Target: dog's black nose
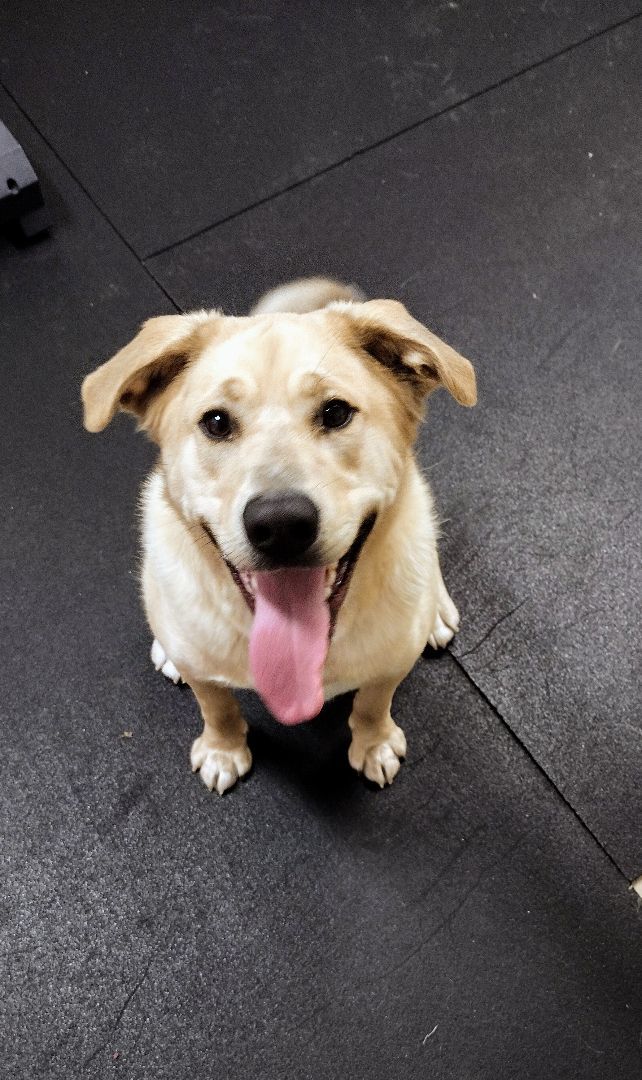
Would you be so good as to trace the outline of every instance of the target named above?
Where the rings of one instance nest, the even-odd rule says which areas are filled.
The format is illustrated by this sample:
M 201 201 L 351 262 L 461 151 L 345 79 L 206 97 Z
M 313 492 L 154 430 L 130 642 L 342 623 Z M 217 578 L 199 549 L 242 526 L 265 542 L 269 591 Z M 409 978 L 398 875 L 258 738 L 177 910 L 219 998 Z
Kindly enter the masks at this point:
M 244 528 L 253 547 L 276 563 L 291 564 L 297 561 L 311 546 L 317 538 L 319 530 L 319 512 L 314 503 L 304 494 L 295 490 L 283 490 L 252 498 L 247 504 L 243 513 Z

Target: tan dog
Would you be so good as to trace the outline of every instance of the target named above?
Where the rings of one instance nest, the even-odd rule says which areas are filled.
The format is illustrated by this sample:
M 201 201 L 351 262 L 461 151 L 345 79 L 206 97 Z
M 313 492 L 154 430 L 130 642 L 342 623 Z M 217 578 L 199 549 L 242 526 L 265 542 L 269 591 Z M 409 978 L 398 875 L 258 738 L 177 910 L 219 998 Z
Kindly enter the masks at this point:
M 134 340 L 84 381 L 85 426 L 90 432 L 104 429 L 118 409 L 130 410 L 160 449 L 160 459 L 143 491 L 143 595 L 154 642 L 152 658 L 171 677 L 182 676 L 195 692 L 205 727 L 192 746 L 191 761 L 208 787 L 222 793 L 251 768 L 245 723 L 230 687 L 256 689 L 278 720 L 293 724 L 316 715 L 327 698 L 357 689 L 351 717 L 350 764 L 380 786 L 393 781 L 406 750 L 405 736 L 390 714 L 393 693 L 428 643 L 443 647 L 458 628 L 458 613 L 444 586 L 438 560 L 432 499 L 413 457 L 413 444 L 427 394 L 442 385 L 464 406 L 476 403 L 475 377 L 471 364 L 411 317 L 400 303 L 389 300 L 362 302 L 358 291 L 318 278 L 281 287 L 264 297 L 248 318 L 227 317 L 216 311 L 157 317 L 147 321 Z

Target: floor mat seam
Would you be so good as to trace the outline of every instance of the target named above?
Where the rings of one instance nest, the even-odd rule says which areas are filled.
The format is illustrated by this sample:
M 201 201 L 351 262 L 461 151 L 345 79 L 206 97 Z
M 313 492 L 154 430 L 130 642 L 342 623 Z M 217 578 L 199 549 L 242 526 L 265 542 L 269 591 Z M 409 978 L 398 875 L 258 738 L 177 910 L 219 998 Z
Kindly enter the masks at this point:
M 448 652 L 466 678 L 476 690 L 487 705 L 497 717 L 521 749 L 571 812 L 583 828 L 589 835 L 618 873 L 630 887 L 631 881 L 629 877 L 572 803 L 559 787 L 553 778 L 518 734 L 510 723 L 491 699 L 479 685 L 473 676 L 449 647 Z
M 146 266 L 144 259 L 138 254 L 132 245 L 114 223 L 89 190 L 62 156 L 56 148 L 2 79 L 0 79 L 0 89 L 4 92 L 44 144 L 52 155 L 82 192 L 99 215 L 134 258 L 150 280 L 157 286 L 176 311 L 180 312 L 182 309 L 155 276 L 150 267 Z
M 602 37 L 642 17 L 642 11 L 624 18 L 518 70 L 460 99 L 375 141 L 367 146 L 360 148 L 320 169 L 238 209 L 207 225 L 203 226 L 182 238 L 139 257 L 144 264 L 159 257 L 263 206 L 276 199 L 310 183 L 393 141 L 494 91 L 553 61 Z

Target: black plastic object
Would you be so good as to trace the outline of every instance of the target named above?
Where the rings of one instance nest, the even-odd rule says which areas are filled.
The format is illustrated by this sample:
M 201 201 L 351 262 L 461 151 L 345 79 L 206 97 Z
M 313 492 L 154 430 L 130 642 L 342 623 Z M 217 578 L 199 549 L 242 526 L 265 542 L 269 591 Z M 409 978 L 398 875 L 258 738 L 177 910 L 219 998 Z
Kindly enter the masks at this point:
M 26 237 L 33 237 L 44 230 L 49 226 L 43 198 L 38 179 L 21 146 L 4 125 L 0 121 L 0 228 L 10 224 L 17 224 Z

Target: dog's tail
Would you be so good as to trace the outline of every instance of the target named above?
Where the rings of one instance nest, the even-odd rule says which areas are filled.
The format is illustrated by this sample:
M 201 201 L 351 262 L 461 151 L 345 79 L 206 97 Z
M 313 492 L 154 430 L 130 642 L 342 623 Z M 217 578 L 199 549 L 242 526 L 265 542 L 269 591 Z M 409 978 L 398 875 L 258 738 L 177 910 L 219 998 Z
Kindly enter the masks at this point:
M 367 298 L 357 286 L 344 284 L 328 278 L 312 277 L 297 280 L 283 284 L 271 290 L 262 296 L 251 310 L 250 315 L 267 314 L 279 312 L 290 313 L 305 313 L 320 309 L 335 301 L 344 301 L 363 302 Z

